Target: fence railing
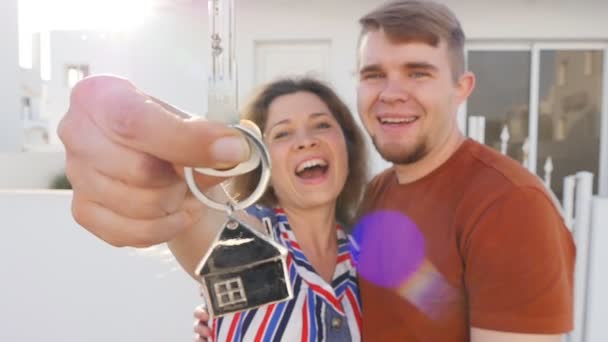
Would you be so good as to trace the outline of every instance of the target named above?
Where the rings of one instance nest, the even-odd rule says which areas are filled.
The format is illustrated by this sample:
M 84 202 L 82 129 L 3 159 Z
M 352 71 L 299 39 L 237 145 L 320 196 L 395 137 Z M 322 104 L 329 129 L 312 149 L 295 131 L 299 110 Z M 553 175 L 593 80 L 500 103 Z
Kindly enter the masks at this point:
M 567 337 L 568 342 L 585 342 L 585 331 L 587 307 L 588 300 L 587 295 L 589 287 L 589 259 L 593 192 L 593 173 L 582 171 L 575 175 L 564 178 L 564 215 L 569 228 L 571 229 L 577 250 L 575 263 L 574 286 L 574 329 Z

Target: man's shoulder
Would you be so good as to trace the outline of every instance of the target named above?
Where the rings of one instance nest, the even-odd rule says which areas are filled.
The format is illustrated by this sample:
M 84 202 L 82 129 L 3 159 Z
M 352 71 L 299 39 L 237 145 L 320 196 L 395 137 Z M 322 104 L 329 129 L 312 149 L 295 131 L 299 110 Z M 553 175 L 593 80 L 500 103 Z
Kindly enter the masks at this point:
M 470 142 L 466 154 L 470 160 L 470 169 L 466 171 L 467 176 L 462 190 L 463 196 L 461 204 L 467 207 L 467 201 L 472 207 L 481 208 L 491 205 L 501 198 L 516 196 L 523 193 L 532 194 L 541 201 L 550 204 L 559 212 L 559 205 L 550 191 L 545 186 L 539 177 L 523 167 L 521 163 L 510 158 L 489 147 L 476 142 Z
M 394 172 L 394 166 L 390 166 L 379 173 L 372 178 L 368 183 L 366 188 L 368 193 L 372 191 L 376 190 L 384 186 L 389 183 L 392 179 L 396 179 Z
M 472 141 L 470 141 L 467 147 L 467 155 L 471 160 L 469 173 L 471 183 L 483 185 L 487 184 L 486 179 L 492 183 L 492 187 L 503 185 L 507 187 L 527 187 L 538 188 L 544 190 L 544 186 L 539 177 L 528 170 L 519 162 L 485 145 Z

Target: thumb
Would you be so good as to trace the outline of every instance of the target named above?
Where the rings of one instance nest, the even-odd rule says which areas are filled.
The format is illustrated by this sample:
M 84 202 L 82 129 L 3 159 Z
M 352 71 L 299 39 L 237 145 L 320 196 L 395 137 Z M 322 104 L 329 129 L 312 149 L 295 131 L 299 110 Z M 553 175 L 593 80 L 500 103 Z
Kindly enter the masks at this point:
M 184 118 L 182 113 L 167 106 L 139 91 L 133 84 L 126 80 L 108 76 L 98 76 L 81 81 L 72 92 L 71 105 L 76 104 L 82 106 L 101 131 L 112 140 L 120 144 L 151 155 L 174 164 L 196 167 L 206 167 L 219 169 L 231 167 L 249 158 L 250 151 L 248 142 L 237 130 L 220 123 L 212 122 L 197 118 Z

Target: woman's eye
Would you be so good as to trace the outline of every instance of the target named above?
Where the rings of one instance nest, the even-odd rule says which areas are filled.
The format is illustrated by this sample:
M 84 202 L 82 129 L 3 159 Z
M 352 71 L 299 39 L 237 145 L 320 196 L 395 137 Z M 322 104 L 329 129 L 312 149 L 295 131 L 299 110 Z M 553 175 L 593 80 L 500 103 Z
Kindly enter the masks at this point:
M 331 126 L 331 124 L 327 122 L 321 122 L 316 125 L 316 128 L 323 129 L 330 128 Z
M 286 131 L 282 131 L 280 132 L 276 132 L 278 133 L 274 134 L 273 139 L 280 139 L 288 136 L 289 134 L 290 133 Z

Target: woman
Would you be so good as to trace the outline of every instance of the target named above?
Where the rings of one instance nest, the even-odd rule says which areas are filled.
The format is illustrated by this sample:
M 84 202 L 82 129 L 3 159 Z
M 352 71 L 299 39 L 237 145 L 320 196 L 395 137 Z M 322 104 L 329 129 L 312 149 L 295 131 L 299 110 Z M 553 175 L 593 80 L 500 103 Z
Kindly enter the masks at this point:
M 331 89 L 316 80 L 305 78 L 280 80 L 266 85 L 253 100 L 245 112 L 245 117 L 258 125 L 270 153 L 272 165 L 271 185 L 258 204 L 247 212 L 259 220 L 267 216 L 273 223 L 274 235 L 289 251 L 288 266 L 294 293 L 293 299 L 282 303 L 269 305 L 215 319 L 210 322 L 211 336 L 214 341 L 316 341 L 324 339 L 332 341 L 360 341 L 361 310 L 355 271 L 351 256 L 351 242 L 341 225 L 351 223 L 366 181 L 366 149 L 363 137 L 349 110 Z M 170 247 L 182 265 L 192 271 L 200 258 L 201 249 L 197 258 L 186 252 L 194 241 L 191 233 L 171 241 Z M 235 191 L 240 194 L 249 194 L 257 185 L 257 173 L 253 172 L 235 180 Z M 209 228 L 209 220 L 203 224 Z

